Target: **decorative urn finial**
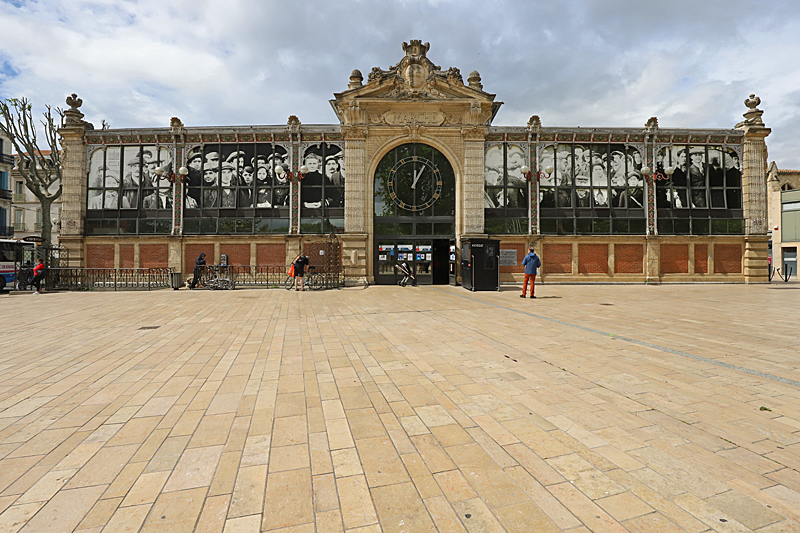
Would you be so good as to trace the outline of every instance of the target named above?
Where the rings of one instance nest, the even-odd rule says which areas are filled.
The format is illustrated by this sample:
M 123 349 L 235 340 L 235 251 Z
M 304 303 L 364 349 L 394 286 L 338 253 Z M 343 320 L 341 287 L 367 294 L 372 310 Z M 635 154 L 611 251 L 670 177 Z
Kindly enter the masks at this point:
M 481 81 L 481 76 L 477 70 L 473 70 L 469 75 L 468 79 L 468 83 L 469 87 L 478 90 L 482 90 L 483 88 Z
M 354 89 L 362 86 L 363 78 L 363 74 L 357 69 L 352 71 L 350 78 L 350 82 L 347 89 Z

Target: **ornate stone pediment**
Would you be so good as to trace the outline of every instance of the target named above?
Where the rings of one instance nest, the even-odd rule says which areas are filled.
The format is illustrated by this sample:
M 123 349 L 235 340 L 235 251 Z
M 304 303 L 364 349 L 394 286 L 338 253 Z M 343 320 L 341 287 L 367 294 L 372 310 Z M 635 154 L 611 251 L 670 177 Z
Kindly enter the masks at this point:
M 368 75 L 367 83 L 363 84 L 363 77 L 358 70 L 352 72 L 347 91 L 335 94 L 331 103 L 343 124 L 402 125 L 411 123 L 435 126 L 455 126 L 463 124 L 487 124 L 494 116 L 502 103 L 494 101 L 495 95 L 483 91 L 479 74 L 475 70 L 470 74 L 466 85 L 458 68 L 452 67 L 444 70 L 426 57 L 431 44 L 413 40 L 402 45 L 405 56 L 396 64 L 386 70 L 375 66 Z

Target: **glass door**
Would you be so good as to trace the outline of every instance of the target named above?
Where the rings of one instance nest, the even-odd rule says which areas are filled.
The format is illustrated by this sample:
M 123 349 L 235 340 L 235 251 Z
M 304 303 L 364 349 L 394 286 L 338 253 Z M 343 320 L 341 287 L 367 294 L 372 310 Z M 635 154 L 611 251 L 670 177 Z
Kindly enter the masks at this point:
M 376 275 L 376 283 L 381 284 L 394 284 L 396 281 L 396 271 L 394 267 L 397 255 L 395 243 L 391 241 L 379 240 L 377 248 Z
M 416 276 L 419 284 L 425 285 L 429 285 L 433 283 L 432 262 L 432 241 L 416 241 L 414 258 L 416 265 Z

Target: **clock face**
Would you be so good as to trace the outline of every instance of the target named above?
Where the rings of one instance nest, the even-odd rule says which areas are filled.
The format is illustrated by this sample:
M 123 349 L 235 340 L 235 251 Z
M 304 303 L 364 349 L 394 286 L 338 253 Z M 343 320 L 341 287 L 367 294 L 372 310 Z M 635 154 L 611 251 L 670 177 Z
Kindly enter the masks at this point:
M 402 209 L 410 211 L 421 211 L 427 209 L 440 198 L 442 189 L 442 177 L 439 170 L 431 160 L 420 156 L 409 156 L 399 160 L 389 172 L 388 184 L 390 196 L 394 203 Z

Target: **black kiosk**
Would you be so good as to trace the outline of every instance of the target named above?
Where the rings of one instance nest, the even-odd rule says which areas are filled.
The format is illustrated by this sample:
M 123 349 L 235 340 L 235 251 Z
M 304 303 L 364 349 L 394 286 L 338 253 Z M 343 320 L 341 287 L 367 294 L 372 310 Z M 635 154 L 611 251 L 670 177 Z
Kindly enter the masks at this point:
M 464 239 L 461 244 L 461 266 L 462 286 L 472 291 L 486 291 L 490 290 L 499 291 L 499 251 L 500 241 L 488 239 Z

